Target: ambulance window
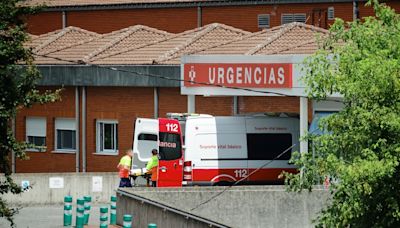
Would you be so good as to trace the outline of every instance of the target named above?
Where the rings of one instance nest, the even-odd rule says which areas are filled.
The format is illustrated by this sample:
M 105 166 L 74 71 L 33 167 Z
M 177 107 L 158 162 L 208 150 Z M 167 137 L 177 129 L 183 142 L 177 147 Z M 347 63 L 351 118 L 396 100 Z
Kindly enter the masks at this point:
M 288 133 L 283 134 L 247 134 L 247 138 L 248 160 L 270 160 L 274 159 L 279 160 L 290 160 L 292 150 L 290 150 L 279 158 L 276 158 L 278 155 L 292 146 L 292 135 Z
M 142 140 L 153 141 L 157 141 L 157 135 L 151 134 L 141 134 L 138 136 L 138 140 Z
M 160 140 L 159 141 L 159 152 L 160 160 L 174 160 L 178 159 L 182 157 L 181 144 L 180 135 L 178 134 L 174 134 L 170 133 L 160 132 L 159 135 Z

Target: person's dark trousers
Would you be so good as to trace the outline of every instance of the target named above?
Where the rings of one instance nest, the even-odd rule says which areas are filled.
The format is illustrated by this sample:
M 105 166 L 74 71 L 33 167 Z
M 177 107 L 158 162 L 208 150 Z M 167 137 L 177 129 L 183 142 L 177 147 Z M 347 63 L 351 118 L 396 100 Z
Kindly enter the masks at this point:
M 132 187 L 131 183 L 129 178 L 121 178 L 120 181 L 119 187 Z
M 156 187 L 157 185 L 156 186 L 156 181 L 152 181 L 152 187 Z

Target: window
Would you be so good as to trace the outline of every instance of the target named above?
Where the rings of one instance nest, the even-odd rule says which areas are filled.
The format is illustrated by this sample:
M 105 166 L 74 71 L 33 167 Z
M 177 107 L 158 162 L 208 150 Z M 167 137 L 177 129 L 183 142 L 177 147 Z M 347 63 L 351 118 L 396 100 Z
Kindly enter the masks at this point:
M 274 160 L 272 159 L 280 160 L 290 160 L 292 150 L 291 149 L 286 153 L 281 156 L 282 157 L 277 158 L 280 154 L 292 146 L 292 135 L 288 133 L 276 134 L 247 134 L 247 138 L 248 160 Z
M 334 7 L 328 7 L 328 14 L 327 12 L 328 16 L 328 20 L 334 20 L 335 16 L 334 15 Z
M 151 152 L 152 149 L 157 149 L 158 147 L 158 136 L 157 134 L 145 133 L 140 133 L 138 136 L 138 138 L 137 149 L 139 153 L 138 155 L 141 160 L 146 160 L 150 159 L 152 155 Z
M 178 159 L 182 157 L 181 143 L 180 136 L 179 134 L 174 134 L 170 133 L 160 132 L 159 151 L 160 160 L 174 160 Z
M 309 133 L 311 134 L 318 135 L 329 134 L 329 132 L 325 129 L 321 129 L 319 125 L 321 118 L 325 118 L 337 112 L 331 111 L 317 111 L 316 113 L 315 111 L 314 117 L 310 125 L 309 129 Z
M 55 147 L 57 151 L 62 151 L 68 150 L 66 151 L 76 150 L 76 126 L 75 119 L 59 118 L 58 117 L 55 121 L 55 142 L 56 146 Z
M 139 133 L 138 140 L 154 141 L 157 141 L 157 135 L 151 134 L 142 134 L 144 133 L 140 134 Z
M 97 152 L 100 153 L 117 153 L 118 151 L 118 125 L 117 121 L 116 121 L 101 120 L 97 121 Z
M 285 24 L 295 22 L 299 22 L 306 23 L 306 14 L 282 14 L 281 19 L 281 24 Z
M 258 28 L 270 28 L 270 15 L 268 14 L 262 14 L 258 15 Z
M 42 117 L 27 117 L 26 120 L 26 141 L 31 144 L 33 144 L 37 146 L 45 148 L 46 144 L 46 118 Z M 37 149 L 31 149 L 29 150 L 36 151 L 40 151 Z

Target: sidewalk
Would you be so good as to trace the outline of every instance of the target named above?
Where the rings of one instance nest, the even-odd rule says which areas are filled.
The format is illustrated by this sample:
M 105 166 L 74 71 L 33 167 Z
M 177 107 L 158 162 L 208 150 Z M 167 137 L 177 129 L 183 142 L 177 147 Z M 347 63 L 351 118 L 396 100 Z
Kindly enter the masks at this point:
M 16 215 L 14 219 L 17 228 L 59 228 L 63 227 L 63 205 L 38 205 L 34 206 L 25 206 L 20 210 L 19 214 Z M 100 221 L 99 222 L 100 212 L 100 206 L 104 205 L 92 205 L 92 208 L 90 212 L 89 223 L 90 226 L 85 226 L 92 228 L 99 227 Z M 0 227 L 10 227 L 10 223 L 4 218 L 0 218 Z M 73 224 L 75 225 L 76 208 L 74 204 L 73 213 Z M 108 226 L 111 227 L 120 227 L 118 226 Z

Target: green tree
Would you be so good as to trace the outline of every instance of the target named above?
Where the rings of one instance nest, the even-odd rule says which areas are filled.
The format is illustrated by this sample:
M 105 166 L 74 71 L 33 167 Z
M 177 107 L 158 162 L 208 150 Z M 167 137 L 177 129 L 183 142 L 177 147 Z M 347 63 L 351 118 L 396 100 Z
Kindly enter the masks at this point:
M 321 100 L 334 93 L 340 93 L 343 97 L 344 108 L 338 113 L 324 119 L 319 127 L 330 133 L 321 136 L 309 135 L 308 139 L 312 141 L 316 153 L 294 154 L 293 159 L 298 166 L 302 168 L 302 173 L 297 175 L 287 174 L 286 182 L 291 190 L 307 189 L 311 191 L 314 184 L 322 183 L 325 177 L 330 177 L 333 181 L 330 186 L 332 197 L 328 204 L 319 214 L 315 222 L 318 227 L 400 227 L 400 79 L 400 17 L 391 9 L 375 0 L 369 0 L 366 5 L 371 5 L 374 9 L 376 16 L 365 18 L 361 21 L 345 23 L 338 18 L 330 30 L 330 34 L 317 53 L 306 60 L 305 75 L 304 79 L 308 87 L 308 94 L 312 99 Z
M 18 142 L 15 138 L 12 132 L 11 123 L 18 110 L 24 107 L 29 107 L 36 103 L 44 103 L 57 100 L 59 97 L 59 90 L 54 93 L 47 91 L 41 94 L 36 88 L 36 84 L 40 76 L 39 72 L 33 64 L 33 57 L 31 51 L 23 46 L 28 39 L 24 22 L 25 16 L 36 12 L 38 8 L 24 7 L 21 0 L 4 0 L 0 5 L 0 106 L 0 171 L 4 174 L 4 178 L 0 179 L 0 194 L 10 193 L 17 194 L 21 194 L 21 187 L 12 180 L 9 160 L 11 152 L 14 151 L 17 158 L 26 159 L 25 148 L 33 146 L 23 142 Z M 10 222 L 13 227 L 13 216 L 18 210 L 9 206 L 1 196 L 0 201 L 0 217 L 6 217 Z

